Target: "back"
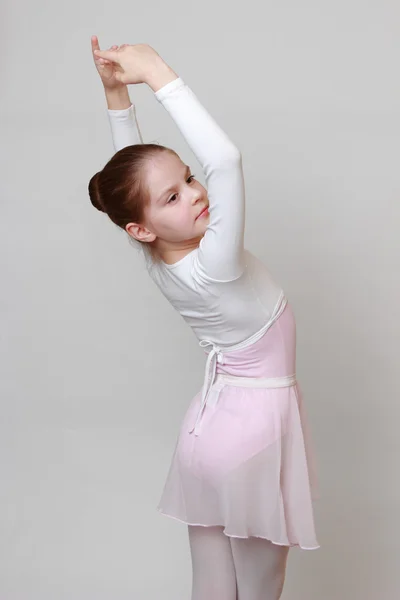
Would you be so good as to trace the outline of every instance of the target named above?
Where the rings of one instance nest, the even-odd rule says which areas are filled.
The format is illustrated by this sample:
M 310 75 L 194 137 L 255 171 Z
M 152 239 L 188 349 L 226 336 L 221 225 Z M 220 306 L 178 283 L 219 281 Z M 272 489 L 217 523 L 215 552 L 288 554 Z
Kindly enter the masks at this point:
M 191 328 L 198 340 L 206 339 L 223 348 L 242 342 L 264 327 L 273 317 L 278 309 L 283 290 L 273 279 L 265 264 L 247 250 L 244 251 L 245 268 L 238 278 L 228 281 L 218 281 L 207 278 L 198 266 L 198 251 L 194 250 L 172 266 L 161 263 L 154 264 L 148 261 L 147 266 L 148 272 L 162 293 L 180 314 Z

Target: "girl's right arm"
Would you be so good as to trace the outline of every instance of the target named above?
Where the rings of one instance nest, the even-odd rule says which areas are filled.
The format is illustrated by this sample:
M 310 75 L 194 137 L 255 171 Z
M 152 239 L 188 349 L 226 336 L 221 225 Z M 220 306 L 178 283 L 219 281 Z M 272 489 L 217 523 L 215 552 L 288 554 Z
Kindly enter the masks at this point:
M 172 117 L 200 164 L 205 177 L 209 201 L 209 222 L 204 235 L 200 242 L 198 252 L 194 263 L 196 272 L 202 279 L 222 282 L 237 279 L 245 269 L 244 232 L 245 224 L 245 185 L 240 151 L 208 112 L 188 85 L 179 77 L 169 81 L 162 68 L 159 76 L 150 77 L 148 83 L 153 90 L 157 99 Z
M 117 90 L 109 90 L 105 89 L 106 98 L 108 109 L 108 114 L 114 148 L 116 152 L 127 146 L 137 144 L 144 144 L 136 116 L 135 106 L 131 102 L 129 95 L 127 86 L 125 85 Z

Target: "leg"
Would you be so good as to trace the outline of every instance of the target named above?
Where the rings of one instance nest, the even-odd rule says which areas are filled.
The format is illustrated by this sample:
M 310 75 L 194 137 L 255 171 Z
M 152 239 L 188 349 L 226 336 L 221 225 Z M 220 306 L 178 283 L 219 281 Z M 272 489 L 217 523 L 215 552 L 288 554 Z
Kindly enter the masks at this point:
M 193 571 L 192 590 L 192 600 L 237 600 L 236 585 L 236 578 L 230 540 L 223 532 L 223 527 L 188 526 Z
M 269 541 L 264 539 L 253 537 L 241 539 L 230 538 L 237 580 L 238 600 L 280 600 L 283 588 L 289 547 L 276 545 Z

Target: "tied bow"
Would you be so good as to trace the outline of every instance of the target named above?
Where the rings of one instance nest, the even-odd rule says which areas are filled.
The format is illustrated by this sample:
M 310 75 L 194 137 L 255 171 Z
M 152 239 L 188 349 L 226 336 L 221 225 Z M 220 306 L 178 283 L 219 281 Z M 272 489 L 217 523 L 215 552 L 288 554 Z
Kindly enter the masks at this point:
M 224 358 L 221 348 L 209 340 L 200 340 L 199 345 L 204 348 L 208 346 L 212 346 L 211 350 L 208 354 L 205 371 L 205 377 L 202 392 L 202 400 L 199 412 L 194 426 L 190 431 L 190 433 L 194 432 L 197 437 L 200 427 L 200 421 L 205 408 L 210 390 L 214 382 L 216 371 L 216 367 L 217 363 L 224 364 Z

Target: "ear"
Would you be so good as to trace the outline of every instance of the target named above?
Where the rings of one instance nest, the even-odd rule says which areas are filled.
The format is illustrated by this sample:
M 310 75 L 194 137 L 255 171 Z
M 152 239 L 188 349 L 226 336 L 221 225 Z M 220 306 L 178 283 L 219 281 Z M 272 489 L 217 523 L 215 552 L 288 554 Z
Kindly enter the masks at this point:
M 145 227 L 141 225 L 134 223 L 129 223 L 125 228 L 128 234 L 135 239 L 140 242 L 153 242 L 157 236 Z

